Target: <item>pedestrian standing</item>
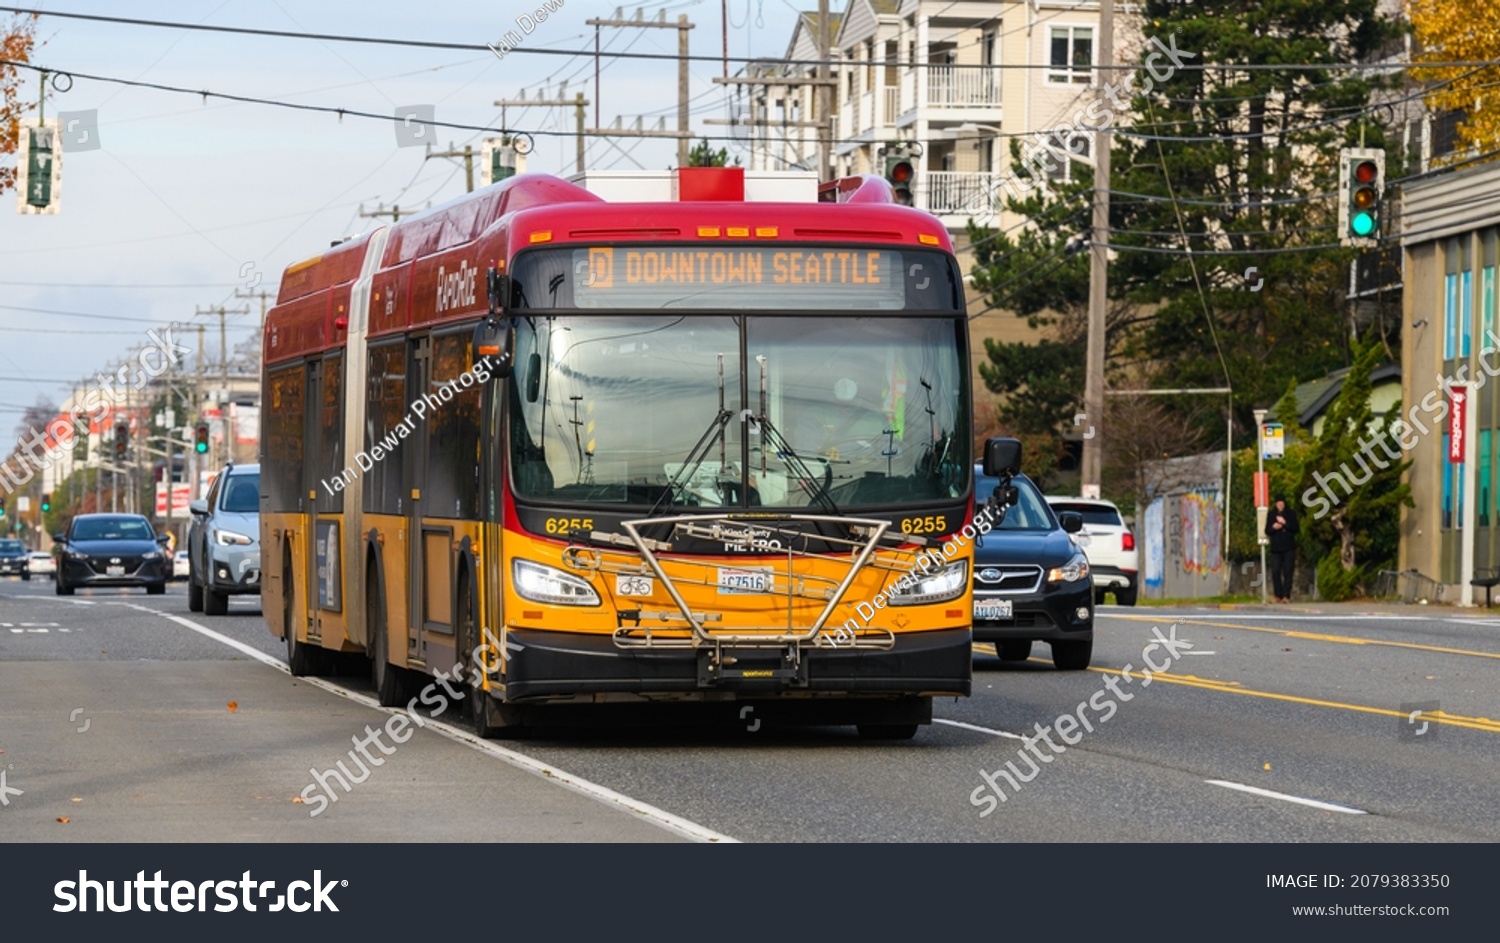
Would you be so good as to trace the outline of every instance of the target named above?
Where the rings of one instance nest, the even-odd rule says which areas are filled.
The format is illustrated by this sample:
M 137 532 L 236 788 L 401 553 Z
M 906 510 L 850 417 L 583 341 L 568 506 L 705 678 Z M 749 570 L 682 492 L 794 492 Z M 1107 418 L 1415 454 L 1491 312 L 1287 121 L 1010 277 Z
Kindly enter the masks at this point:
M 1270 561 L 1272 584 L 1276 603 L 1289 603 L 1294 570 L 1296 539 L 1298 524 L 1296 515 L 1287 504 L 1284 496 L 1278 495 L 1267 517 L 1265 533 L 1269 539 Z

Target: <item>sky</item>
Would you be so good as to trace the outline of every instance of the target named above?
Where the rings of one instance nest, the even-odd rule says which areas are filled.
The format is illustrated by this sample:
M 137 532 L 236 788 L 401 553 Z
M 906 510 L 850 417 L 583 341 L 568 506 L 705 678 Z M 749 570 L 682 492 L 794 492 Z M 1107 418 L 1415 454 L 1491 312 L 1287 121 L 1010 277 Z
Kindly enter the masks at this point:
M 390 221 L 359 214 L 396 204 L 411 212 L 464 194 L 462 160 L 426 158 L 423 146 L 399 146 L 395 122 L 308 112 L 105 83 L 76 76 L 49 87 L 45 114 L 94 112 L 97 148 L 63 152 L 60 212 L 54 216 L 20 216 L 12 191 L 0 196 L 0 434 L 7 446 L 23 411 L 43 397 L 60 404 L 73 388 L 153 342 L 147 331 L 175 323 L 175 340 L 197 347 L 196 325 L 206 324 L 209 363 L 219 356 L 219 316 L 196 313 L 220 305 L 250 309 L 227 317 L 229 347 L 258 334 L 260 301 L 235 295 L 277 289 L 283 269 L 340 239 Z M 564 0 L 528 33 L 516 17 L 534 12 L 543 1 L 389 3 L 303 0 L 9 0 L 11 6 L 209 25 L 475 44 L 496 43 L 509 30 L 522 36 L 519 48 L 502 59 L 488 50 L 438 50 L 201 32 L 41 17 L 32 62 L 57 70 L 390 115 L 410 106 L 429 105 L 437 121 L 500 128 L 500 98 L 556 97 L 561 84 L 594 100 L 594 58 L 526 53 L 527 49 L 593 50 L 594 30 L 585 20 L 613 16 L 620 3 Z M 660 114 L 675 129 L 677 63 L 607 58 L 612 50 L 676 55 L 675 29 L 603 29 L 600 116 L 604 126 L 644 114 L 649 128 Z M 796 19 L 792 0 L 728 0 L 730 57 L 783 57 Z M 528 171 L 572 173 L 575 139 L 541 133 L 573 130 L 572 109 L 507 109 L 506 126 L 536 133 Z M 721 55 L 722 0 L 623 4 L 625 16 L 689 16 L 692 55 Z M 675 163 L 675 141 L 590 139 L 585 157 L 588 169 L 663 169 Z M 692 131 L 713 137 L 727 131 L 702 119 L 726 117 L 729 92 L 711 82 L 722 70 L 715 62 L 691 63 Z M 485 132 L 428 128 L 439 150 L 479 143 Z M 25 72 L 21 97 L 36 101 L 38 77 Z

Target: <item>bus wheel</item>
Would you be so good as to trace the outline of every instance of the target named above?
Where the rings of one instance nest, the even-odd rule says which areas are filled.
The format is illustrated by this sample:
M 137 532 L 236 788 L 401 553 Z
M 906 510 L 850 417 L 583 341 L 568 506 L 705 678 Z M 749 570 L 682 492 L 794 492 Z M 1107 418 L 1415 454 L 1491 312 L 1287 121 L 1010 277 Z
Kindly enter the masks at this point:
M 918 729 L 919 724 L 858 724 L 857 729 L 859 737 L 866 740 L 908 740 L 914 737 Z
M 297 638 L 298 630 L 294 604 L 295 596 L 294 586 L 290 574 L 290 565 L 283 571 L 286 575 L 283 581 L 284 591 L 284 629 L 287 652 L 287 660 L 290 672 L 295 677 L 312 676 L 317 674 L 320 666 L 319 653 Z
M 473 655 L 481 644 L 475 623 L 473 601 L 468 579 L 462 579 L 458 595 L 457 638 L 459 643 L 458 660 L 465 668 L 469 683 L 467 713 L 471 728 L 478 737 L 485 739 L 506 738 L 515 739 L 524 736 L 525 731 L 519 722 L 518 711 L 514 706 L 500 703 L 482 688 L 483 670 Z
M 392 665 L 389 658 L 389 641 L 383 599 L 383 592 L 373 567 L 366 578 L 366 611 L 371 642 L 370 671 L 371 682 L 380 705 L 384 707 L 399 706 L 406 702 L 405 672 L 400 667 Z

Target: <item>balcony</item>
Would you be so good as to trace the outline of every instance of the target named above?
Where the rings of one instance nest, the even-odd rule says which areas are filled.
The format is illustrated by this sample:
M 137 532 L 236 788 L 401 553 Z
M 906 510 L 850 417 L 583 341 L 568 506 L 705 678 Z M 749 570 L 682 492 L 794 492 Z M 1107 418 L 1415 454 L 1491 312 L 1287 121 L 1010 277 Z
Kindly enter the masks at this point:
M 1004 177 L 1001 173 L 979 172 L 928 171 L 924 176 L 926 181 L 926 210 L 936 216 L 966 216 L 974 214 L 976 206 L 989 206 L 1000 199 L 996 193 Z
M 933 66 L 928 71 L 927 104 L 935 108 L 957 108 L 981 106 L 995 106 L 1000 104 L 1000 85 L 996 71 L 973 67 Z

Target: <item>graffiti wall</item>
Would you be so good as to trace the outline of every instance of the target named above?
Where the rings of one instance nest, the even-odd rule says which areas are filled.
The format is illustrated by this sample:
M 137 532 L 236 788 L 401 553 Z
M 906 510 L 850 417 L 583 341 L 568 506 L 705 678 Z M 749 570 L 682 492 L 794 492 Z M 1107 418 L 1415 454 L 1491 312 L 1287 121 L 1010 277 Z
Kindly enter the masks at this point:
M 1219 489 L 1203 488 L 1157 497 L 1146 510 L 1142 527 L 1145 552 L 1143 580 L 1147 597 L 1158 598 L 1205 597 L 1225 593 L 1224 534 L 1222 495 Z

